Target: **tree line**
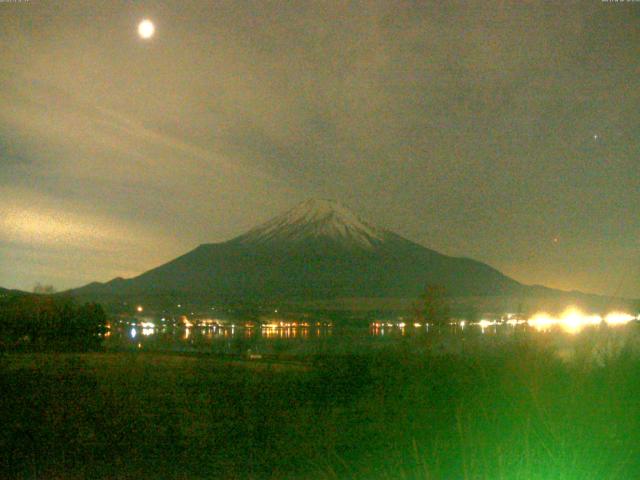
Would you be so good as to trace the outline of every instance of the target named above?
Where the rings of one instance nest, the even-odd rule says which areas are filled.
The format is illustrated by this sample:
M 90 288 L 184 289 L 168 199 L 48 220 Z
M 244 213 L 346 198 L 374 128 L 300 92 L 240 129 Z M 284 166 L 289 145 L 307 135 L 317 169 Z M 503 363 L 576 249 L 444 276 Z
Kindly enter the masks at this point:
M 93 351 L 100 350 L 103 336 L 106 331 L 107 317 L 102 307 L 94 302 L 78 305 L 70 298 L 62 296 L 38 294 L 16 294 L 3 296 L 0 300 L 0 350 L 9 351 Z

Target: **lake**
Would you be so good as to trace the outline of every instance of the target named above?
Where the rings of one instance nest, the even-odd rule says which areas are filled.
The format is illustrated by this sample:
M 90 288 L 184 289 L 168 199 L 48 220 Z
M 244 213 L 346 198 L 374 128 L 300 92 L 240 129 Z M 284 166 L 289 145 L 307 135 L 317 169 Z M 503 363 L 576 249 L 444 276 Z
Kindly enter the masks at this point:
M 221 354 L 251 357 L 255 359 L 277 356 L 298 357 L 332 354 L 360 354 L 386 349 L 396 349 L 413 354 L 429 353 L 460 354 L 477 352 L 514 342 L 533 342 L 553 350 L 562 358 L 572 358 L 581 352 L 590 350 L 599 355 L 624 348 L 640 349 L 640 326 L 636 320 L 620 325 L 594 324 L 571 330 L 555 324 L 542 330 L 525 322 L 458 324 L 444 326 L 438 329 L 425 325 L 401 324 L 389 322 L 373 322 L 359 326 L 334 325 L 328 322 L 319 322 L 304 326 L 270 326 L 248 323 L 249 327 L 239 324 L 220 326 L 208 326 L 156 325 L 150 322 L 131 322 L 112 327 L 105 337 L 105 346 L 108 351 L 128 351 L 132 350 Z

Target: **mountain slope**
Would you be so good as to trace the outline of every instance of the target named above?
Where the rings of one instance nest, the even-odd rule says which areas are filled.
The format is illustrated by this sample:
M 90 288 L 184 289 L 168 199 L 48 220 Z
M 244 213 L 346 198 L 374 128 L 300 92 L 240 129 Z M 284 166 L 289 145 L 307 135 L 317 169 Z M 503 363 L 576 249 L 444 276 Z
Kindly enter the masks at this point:
M 512 295 L 521 293 L 526 287 L 487 265 L 470 259 L 446 256 L 417 244 L 389 231 L 371 225 L 338 203 L 326 200 L 310 200 L 238 237 L 223 243 L 204 244 L 180 257 L 131 279 L 115 279 L 104 284 L 93 283 L 72 292 L 82 296 L 114 295 L 121 296 L 147 294 L 157 295 L 174 294 L 230 300 L 291 299 L 322 299 L 342 297 L 411 297 L 421 293 L 427 284 L 442 284 L 451 295 L 461 296 Z
M 0 287 L 0 298 L 23 295 L 29 295 L 29 293 L 24 291 L 13 289 L 8 289 Z

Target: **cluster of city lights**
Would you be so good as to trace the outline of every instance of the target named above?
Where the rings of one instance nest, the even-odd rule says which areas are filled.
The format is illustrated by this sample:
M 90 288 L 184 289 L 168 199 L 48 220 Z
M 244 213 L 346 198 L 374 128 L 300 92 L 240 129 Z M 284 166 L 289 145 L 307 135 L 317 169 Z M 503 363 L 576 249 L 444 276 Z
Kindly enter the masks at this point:
M 559 329 L 568 333 L 578 333 L 587 327 L 600 325 L 615 326 L 624 325 L 639 318 L 624 312 L 614 311 L 603 316 L 596 314 L 587 314 L 575 307 L 569 307 L 559 315 L 555 316 L 544 312 L 540 312 L 533 315 L 528 319 L 521 318 L 514 314 L 509 314 L 501 319 L 484 319 L 474 322 L 463 320 L 451 322 L 451 325 L 456 325 L 463 329 L 471 325 L 479 326 L 483 333 L 490 327 L 496 327 L 502 325 L 514 327 L 521 325 L 526 325 L 540 332 L 546 332 L 555 329 Z M 385 327 L 392 328 L 399 328 L 402 332 L 406 326 L 411 325 L 404 322 L 377 321 L 370 324 L 375 331 L 383 331 Z M 429 323 L 412 323 L 414 329 L 422 326 L 429 327 Z
M 403 321 L 397 323 L 376 321 L 378 322 L 372 322 L 371 327 L 377 329 L 382 329 L 386 327 L 397 327 L 403 329 L 409 324 Z M 418 322 L 410 324 L 415 328 L 419 328 L 423 326 L 423 324 Z M 424 326 L 428 326 L 428 324 L 424 323 Z
M 575 307 L 569 307 L 558 316 L 554 316 L 544 312 L 538 312 L 532 316 L 527 320 L 510 317 L 505 322 L 483 319 L 476 323 L 484 331 L 489 327 L 499 325 L 503 323 L 508 325 L 515 326 L 525 324 L 540 332 L 546 332 L 555 329 L 560 329 L 568 333 L 578 333 L 587 327 L 603 325 L 612 326 L 617 326 L 624 325 L 637 319 L 636 317 L 627 313 L 615 311 L 603 316 L 596 314 L 587 314 Z M 459 324 L 464 328 L 464 320 Z
M 533 315 L 527 322 L 529 326 L 539 331 L 548 331 L 556 327 L 558 327 L 569 333 L 577 333 L 590 326 L 596 326 L 604 324 L 611 326 L 617 326 L 626 324 L 637 319 L 635 317 L 625 312 L 611 312 L 603 317 L 596 314 L 586 314 L 576 308 L 572 307 L 567 309 L 559 316 L 553 316 L 543 312 Z
M 286 321 L 271 321 L 273 322 L 263 324 L 260 326 L 264 329 L 279 329 L 302 328 L 308 328 L 313 326 L 320 327 L 331 327 L 334 325 L 330 322 L 308 322 Z
M 507 314 L 499 320 L 493 319 L 483 319 L 476 322 L 471 322 L 464 320 L 451 322 L 451 325 L 457 325 L 463 329 L 470 325 L 475 325 L 480 327 L 483 333 L 490 327 L 495 327 L 501 325 L 508 325 L 514 327 L 520 325 L 526 325 L 540 332 L 546 332 L 557 329 L 573 334 L 578 333 L 587 327 L 604 325 L 611 326 L 619 326 L 640 319 L 628 313 L 619 311 L 611 312 L 603 316 L 596 314 L 587 314 L 575 307 L 569 307 L 559 315 L 552 315 L 545 312 L 539 312 L 526 319 L 514 314 Z M 265 331 L 314 327 L 332 327 L 332 322 L 317 322 L 272 320 L 259 326 Z M 180 322 L 187 330 L 193 327 L 201 327 L 225 330 L 230 326 L 232 334 L 236 324 L 226 325 L 217 319 L 206 318 L 192 321 L 185 314 L 180 318 Z M 382 332 L 385 327 L 392 328 L 396 327 L 403 331 L 408 326 L 429 328 L 429 323 L 406 323 L 401 316 L 398 322 L 378 321 L 371 323 L 371 327 L 376 331 Z M 142 335 L 147 336 L 155 332 L 156 326 L 153 322 L 145 321 L 140 322 L 136 321 L 129 323 L 132 327 L 130 336 L 134 339 L 138 332 L 135 327 L 140 327 Z M 257 325 L 253 322 L 245 322 L 237 325 L 241 328 L 251 329 Z M 140 312 L 144 310 L 142 306 L 137 306 L 135 311 Z M 166 319 L 163 317 L 160 322 L 165 323 Z

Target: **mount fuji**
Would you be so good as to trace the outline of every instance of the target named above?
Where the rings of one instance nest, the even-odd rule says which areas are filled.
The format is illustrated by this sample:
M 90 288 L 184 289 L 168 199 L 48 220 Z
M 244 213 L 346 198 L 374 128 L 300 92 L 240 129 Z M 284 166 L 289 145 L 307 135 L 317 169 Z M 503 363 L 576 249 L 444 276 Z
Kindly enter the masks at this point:
M 526 287 L 485 264 L 471 259 L 446 256 L 365 221 L 336 201 L 312 199 L 305 202 L 242 235 L 222 243 L 204 244 L 173 260 L 130 279 L 118 278 L 105 283 L 93 283 L 71 291 L 74 295 L 90 298 L 124 298 L 134 296 L 165 296 L 226 301 L 307 300 L 364 297 L 370 298 L 415 297 L 429 284 L 442 285 L 451 296 L 476 296 L 519 295 L 526 289 L 544 287 Z

